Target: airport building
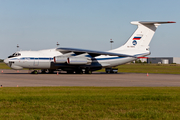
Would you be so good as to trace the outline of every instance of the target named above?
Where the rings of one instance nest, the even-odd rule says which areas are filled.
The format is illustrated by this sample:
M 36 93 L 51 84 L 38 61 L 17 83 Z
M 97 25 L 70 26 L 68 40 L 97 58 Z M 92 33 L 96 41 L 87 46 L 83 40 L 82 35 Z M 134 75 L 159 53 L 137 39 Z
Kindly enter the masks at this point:
M 180 58 L 178 57 L 139 57 L 139 60 L 141 60 L 141 62 L 144 62 L 156 64 L 170 64 L 175 63 L 176 64 L 180 64 Z
M 175 63 L 173 61 L 173 57 L 150 57 L 147 59 L 147 63 L 151 63 L 160 64 L 170 64 Z
M 146 62 L 147 64 L 147 61 L 148 57 L 138 57 L 138 59 L 142 62 Z

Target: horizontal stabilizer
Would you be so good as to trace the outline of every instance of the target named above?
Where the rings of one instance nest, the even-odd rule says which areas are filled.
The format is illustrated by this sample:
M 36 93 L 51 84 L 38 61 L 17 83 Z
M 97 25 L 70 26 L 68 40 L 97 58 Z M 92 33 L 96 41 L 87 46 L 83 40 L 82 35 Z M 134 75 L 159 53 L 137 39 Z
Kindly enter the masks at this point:
M 132 24 L 136 24 L 134 25 L 142 24 L 147 25 L 158 24 L 162 24 L 173 23 L 177 23 L 173 21 L 166 21 L 162 22 L 158 21 L 160 22 L 156 21 L 152 22 L 144 21 L 134 21 L 130 23 Z

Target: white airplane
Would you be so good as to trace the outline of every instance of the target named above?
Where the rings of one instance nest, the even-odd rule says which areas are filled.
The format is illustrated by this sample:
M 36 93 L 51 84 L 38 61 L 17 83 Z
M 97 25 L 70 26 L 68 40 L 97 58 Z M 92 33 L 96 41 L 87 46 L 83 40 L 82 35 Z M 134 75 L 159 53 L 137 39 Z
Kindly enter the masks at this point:
M 7 65 L 13 69 L 18 70 L 25 68 L 36 70 L 34 69 L 41 69 L 43 74 L 47 71 L 52 72 L 56 70 L 60 70 L 67 71 L 67 73 L 81 73 L 85 70 L 85 73 L 90 73 L 93 71 L 98 70 L 104 68 L 108 69 L 109 68 L 123 64 L 136 60 L 139 57 L 150 55 L 149 46 L 149 44 L 155 32 L 155 31 L 159 25 L 167 23 L 176 23 L 171 21 L 163 22 L 145 22 L 135 21 L 130 23 L 138 26 L 138 28 L 137 29 L 125 44 L 120 47 L 106 52 L 90 50 L 81 49 L 69 48 L 58 48 L 45 50 L 35 51 L 19 51 L 10 56 L 6 59 L 4 61 Z

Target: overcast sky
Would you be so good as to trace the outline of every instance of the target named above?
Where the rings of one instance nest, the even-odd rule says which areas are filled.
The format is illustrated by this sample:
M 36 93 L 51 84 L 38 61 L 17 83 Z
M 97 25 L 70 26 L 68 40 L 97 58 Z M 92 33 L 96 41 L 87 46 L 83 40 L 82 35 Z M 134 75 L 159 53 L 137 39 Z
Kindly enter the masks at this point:
M 132 21 L 175 21 L 178 23 L 172 24 L 166 24 L 159 26 L 150 44 L 151 57 L 180 57 L 180 41 L 178 36 L 180 33 L 180 5 L 180 0 L 0 0 L 0 58 L 4 58 L 17 51 L 16 45 L 19 44 L 21 50 L 37 50 L 55 48 L 57 41 L 60 45 L 60 47 L 69 47 L 87 49 L 105 51 L 110 50 L 110 39 L 114 40 L 113 48 L 117 48 L 125 43 L 136 29 L 138 27 L 129 23 Z

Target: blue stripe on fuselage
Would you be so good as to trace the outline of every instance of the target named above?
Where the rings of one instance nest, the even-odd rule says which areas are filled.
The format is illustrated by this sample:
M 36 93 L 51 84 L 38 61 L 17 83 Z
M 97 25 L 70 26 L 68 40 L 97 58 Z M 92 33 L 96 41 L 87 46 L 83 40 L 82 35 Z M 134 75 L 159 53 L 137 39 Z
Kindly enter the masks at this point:
M 20 58 L 13 58 L 9 60 L 52 60 L 55 58 L 47 58 L 41 57 L 43 58 L 39 57 L 41 58 L 35 57 L 24 57 Z M 108 60 L 115 59 L 128 58 L 126 57 L 108 57 L 106 58 L 92 58 L 92 60 Z M 144 53 L 142 54 L 138 54 L 134 55 L 135 57 L 141 55 L 146 54 L 148 53 Z
M 34 57 L 36 58 L 30 57 L 24 57 L 20 58 L 13 58 L 9 60 L 53 60 L 55 58 L 38 58 Z

